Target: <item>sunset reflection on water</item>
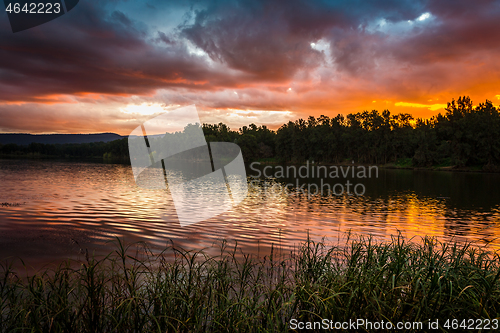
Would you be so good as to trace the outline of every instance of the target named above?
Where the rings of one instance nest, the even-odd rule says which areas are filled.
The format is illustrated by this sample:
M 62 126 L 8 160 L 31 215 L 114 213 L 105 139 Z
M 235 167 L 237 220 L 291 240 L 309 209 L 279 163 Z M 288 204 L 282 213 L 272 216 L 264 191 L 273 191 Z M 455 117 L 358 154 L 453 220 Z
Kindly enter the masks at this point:
M 0 257 L 21 257 L 33 265 L 79 257 L 85 250 L 105 255 L 116 248 L 109 242 L 120 236 L 126 243 L 145 241 L 158 252 L 173 242 L 182 248 L 197 250 L 206 248 L 209 253 L 218 251 L 213 244 L 222 239 L 238 243 L 244 251 L 263 254 L 274 244 L 282 249 L 290 249 L 306 239 L 308 231 L 311 238 L 336 245 L 343 245 L 349 231 L 355 236 L 372 236 L 377 240 L 388 240 L 399 234 L 417 241 L 423 236 L 431 236 L 443 241 L 472 241 L 475 245 L 497 250 L 500 246 L 499 195 L 495 189 L 500 182 L 499 174 L 460 174 L 448 172 L 422 172 L 406 170 L 380 170 L 380 178 L 366 180 L 366 194 L 362 196 L 313 196 L 309 198 L 303 194 L 263 191 L 261 187 L 250 187 L 248 196 L 241 204 L 230 211 L 209 220 L 186 227 L 179 226 L 169 190 L 146 190 L 135 186 L 130 165 L 73 162 L 14 160 L 0 160 L 0 178 L 2 182 L 0 202 L 9 204 L 0 207 Z

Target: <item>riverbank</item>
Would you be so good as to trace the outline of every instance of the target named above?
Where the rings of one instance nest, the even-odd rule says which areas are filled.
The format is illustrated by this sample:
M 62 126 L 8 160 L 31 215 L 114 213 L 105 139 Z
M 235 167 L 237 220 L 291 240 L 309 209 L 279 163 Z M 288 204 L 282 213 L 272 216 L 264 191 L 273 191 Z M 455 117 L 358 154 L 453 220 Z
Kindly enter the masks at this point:
M 443 165 L 445 166 L 440 165 L 425 167 L 417 167 L 405 165 L 400 165 L 392 163 L 388 163 L 390 164 L 380 165 L 379 168 L 392 169 L 397 169 L 420 170 L 438 171 L 459 172 L 473 172 L 496 173 L 500 173 L 500 167 L 496 166 L 479 166 L 461 167 L 454 165 Z
M 456 165 L 448 164 L 433 165 L 425 167 L 419 166 L 414 166 L 411 159 L 401 159 L 394 163 L 378 164 L 373 164 L 354 163 L 350 159 L 339 163 L 314 163 L 310 160 L 309 165 L 342 166 L 372 166 L 374 165 L 382 169 L 396 169 L 419 170 L 442 171 L 469 172 L 475 172 L 500 173 L 500 166 L 492 165 L 488 165 L 480 166 L 482 165 L 460 167 Z M 268 165 L 272 166 L 281 165 L 306 165 L 307 162 L 301 163 L 283 163 L 274 158 L 268 158 L 255 161 L 261 165 Z
M 368 238 L 352 240 L 346 248 L 331 247 L 322 243 L 306 242 L 296 251 L 284 253 L 276 251 L 263 258 L 256 258 L 224 243 L 220 244 L 220 256 L 210 256 L 173 247 L 164 250 L 175 255 L 175 260 L 166 260 L 164 255 L 155 256 L 146 251 L 135 251 L 117 244 L 117 250 L 102 260 L 89 257 L 75 269 L 74 263 L 68 263 L 26 278 L 3 264 L 0 287 L 2 306 L 1 331 L 102 332 L 150 332 L 183 331 L 198 332 L 215 331 L 262 332 L 296 330 L 302 325 L 314 325 L 313 330 L 320 331 L 320 325 L 330 325 L 362 319 L 366 321 L 396 325 L 403 322 L 421 323 L 423 330 L 418 325 L 405 331 L 422 331 L 437 320 L 442 330 L 451 332 L 453 323 L 469 319 L 489 319 L 491 328 L 500 309 L 500 262 L 497 254 L 488 253 L 470 245 L 446 244 L 425 238 L 420 242 L 410 242 L 400 237 L 385 243 L 376 243 Z M 359 332 L 367 327 L 358 327 Z
M 349 160 L 338 163 L 310 163 L 310 165 L 341 166 L 376 166 L 382 169 L 395 169 L 418 170 L 443 171 L 462 172 L 475 172 L 496 173 L 500 173 L 500 167 L 493 165 L 463 167 L 459 167 L 455 165 L 437 165 L 425 167 L 419 167 L 413 166 L 411 162 L 404 160 L 399 161 L 395 163 L 391 163 L 375 165 L 371 165 L 359 163 L 354 163 Z M 63 156 L 36 154 L 27 153 L 29 154 L 0 154 L 0 159 L 14 159 L 68 161 L 105 163 L 131 165 L 128 157 L 119 157 L 106 154 L 102 156 L 81 157 L 69 156 Z M 257 163 L 264 166 L 291 165 L 307 165 L 304 163 L 283 163 L 275 158 L 265 158 L 250 162 L 246 162 L 246 164 Z

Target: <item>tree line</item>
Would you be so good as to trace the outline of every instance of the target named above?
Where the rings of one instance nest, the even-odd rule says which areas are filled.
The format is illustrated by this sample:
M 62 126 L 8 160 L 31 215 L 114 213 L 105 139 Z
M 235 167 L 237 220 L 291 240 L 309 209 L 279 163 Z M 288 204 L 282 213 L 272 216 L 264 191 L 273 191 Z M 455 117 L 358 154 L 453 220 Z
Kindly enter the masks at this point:
M 259 159 L 273 158 L 286 163 L 301 163 L 307 160 L 322 163 L 338 163 L 354 161 L 358 163 L 375 164 L 397 163 L 409 166 L 422 167 L 437 165 L 447 165 L 460 167 L 480 166 L 491 170 L 500 165 L 500 110 L 488 100 L 474 107 L 470 97 L 464 96 L 448 103 L 444 114 L 439 114 L 428 119 L 416 118 L 406 113 L 392 114 L 387 109 L 381 113 L 375 110 L 336 116 L 332 118 L 322 115 L 317 118 L 311 116 L 307 119 L 299 119 L 283 125 L 276 131 L 271 131 L 265 126 L 257 126 L 252 124 L 237 131 L 230 131 L 225 124 L 204 125 L 204 130 L 209 141 L 234 141 L 242 148 L 244 157 L 247 161 Z
M 460 167 L 479 166 L 487 170 L 500 166 L 500 118 L 499 109 L 488 100 L 474 107 L 470 97 L 464 96 L 448 103 L 444 114 L 439 114 L 429 119 L 416 118 L 406 113 L 392 114 L 387 109 L 381 113 L 376 110 L 354 113 L 344 116 L 340 114 L 332 118 L 324 115 L 288 122 L 275 131 L 265 126 L 250 125 L 244 126 L 237 131 L 231 129 L 225 124 L 203 124 L 202 128 L 207 141 L 221 141 L 237 143 L 240 147 L 246 162 L 261 160 L 272 160 L 283 163 L 302 163 L 307 160 L 319 163 L 338 163 L 354 161 L 358 163 L 375 164 L 395 163 L 410 166 L 422 167 L 438 165 L 447 165 Z M 12 144 L 0 146 L 0 154 L 7 155 L 26 155 L 25 154 L 66 157 L 92 157 L 129 159 L 127 138 L 106 143 L 70 144 L 55 145 L 41 144 L 31 144 L 27 146 L 19 146 Z
M 80 158 L 119 159 L 124 160 L 129 159 L 128 148 L 128 142 L 127 138 L 106 142 L 81 143 L 77 144 L 52 144 L 32 143 L 28 145 L 6 144 L 0 144 L 0 155 L 15 157 L 17 156 L 22 157 L 48 157 L 71 158 Z

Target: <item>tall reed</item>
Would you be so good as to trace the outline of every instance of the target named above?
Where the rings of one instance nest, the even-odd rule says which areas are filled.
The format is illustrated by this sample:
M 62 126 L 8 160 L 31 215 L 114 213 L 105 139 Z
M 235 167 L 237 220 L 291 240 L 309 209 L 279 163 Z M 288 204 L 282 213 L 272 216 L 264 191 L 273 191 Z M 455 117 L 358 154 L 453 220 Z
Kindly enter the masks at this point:
M 425 323 L 434 319 L 498 318 L 500 311 L 500 261 L 497 253 L 489 253 L 467 244 L 446 244 L 427 237 L 418 242 L 410 242 L 402 237 L 394 237 L 391 242 L 377 243 L 370 238 L 351 239 L 345 246 L 328 246 L 322 242 L 305 241 L 298 250 L 284 254 L 273 250 L 270 255 L 260 258 L 241 252 L 237 245 L 230 246 L 224 241 L 219 244 L 220 254 L 210 257 L 202 251 L 190 251 L 172 246 L 160 254 L 154 254 L 146 248 L 126 247 L 118 240 L 115 251 L 104 258 L 88 256 L 75 267 L 75 262 L 66 262 L 54 269 L 48 269 L 27 277 L 21 275 L 8 263 L 1 264 L 0 285 L 0 328 L 2 332 L 207 332 L 282 332 L 290 329 L 290 319 L 307 322 L 324 320 L 345 321 L 361 318 L 376 321 L 420 321 Z

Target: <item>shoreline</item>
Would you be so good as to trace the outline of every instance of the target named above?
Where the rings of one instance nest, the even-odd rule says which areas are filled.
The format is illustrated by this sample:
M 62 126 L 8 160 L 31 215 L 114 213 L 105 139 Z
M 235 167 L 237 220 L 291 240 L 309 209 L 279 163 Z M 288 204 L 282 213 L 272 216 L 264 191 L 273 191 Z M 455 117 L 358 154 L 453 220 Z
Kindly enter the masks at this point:
M 417 167 L 409 165 L 400 165 L 392 163 L 382 164 L 352 163 L 352 162 L 345 161 L 338 163 L 315 163 L 309 162 L 309 166 L 365 166 L 363 167 L 375 166 L 381 169 L 406 170 L 421 171 L 434 171 L 457 172 L 486 173 L 500 173 L 500 166 L 496 166 L 494 165 L 485 170 L 486 165 L 484 166 L 473 166 L 459 167 L 454 165 L 440 166 Z M 126 165 L 130 165 L 130 162 L 128 158 L 121 158 L 115 157 L 109 158 L 105 158 L 97 156 L 84 158 L 78 157 L 66 157 L 47 155 L 12 155 L 0 154 L 0 159 L 11 160 L 27 160 L 56 161 L 79 162 L 89 162 L 119 164 Z M 256 162 L 260 165 L 271 166 L 305 166 L 307 162 L 297 163 L 280 163 L 279 161 L 266 159 L 267 160 L 260 160 L 245 162 L 245 165 L 249 165 Z
M 419 167 L 408 165 L 400 165 L 392 163 L 382 164 L 353 163 L 352 162 L 345 161 L 338 163 L 313 163 L 309 162 L 309 166 L 365 166 L 363 167 L 375 166 L 381 169 L 394 169 L 420 171 L 435 171 L 458 172 L 494 173 L 500 173 L 500 166 L 492 166 L 490 170 L 484 170 L 485 166 L 480 166 L 458 167 L 454 165 L 442 166 Z M 250 162 L 246 162 L 247 165 L 257 162 L 261 165 L 269 166 L 305 166 L 307 162 L 299 163 L 280 163 L 279 161 L 261 160 Z

